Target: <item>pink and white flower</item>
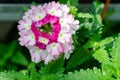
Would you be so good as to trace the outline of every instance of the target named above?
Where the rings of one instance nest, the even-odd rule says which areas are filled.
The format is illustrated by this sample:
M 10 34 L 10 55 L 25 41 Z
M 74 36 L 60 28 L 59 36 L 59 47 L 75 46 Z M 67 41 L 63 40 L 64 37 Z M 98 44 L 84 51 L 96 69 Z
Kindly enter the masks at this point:
M 23 17 L 23 19 L 19 21 L 19 23 L 18 27 L 20 38 L 19 37 L 20 45 L 24 46 L 28 48 L 30 52 L 32 61 L 38 63 L 42 60 L 46 63 L 51 62 L 49 61 L 53 60 L 57 59 L 60 55 L 64 53 L 66 55 L 64 56 L 67 60 L 75 47 L 71 44 L 73 44 L 72 35 L 75 34 L 76 30 L 78 30 L 79 26 L 79 21 L 74 19 L 73 15 L 69 14 L 69 10 L 70 10 L 68 6 L 66 5 L 61 4 L 53 1 L 53 2 L 48 3 L 43 5 L 43 6 L 40 5 L 36 6 L 32 6 L 31 9 L 28 10 Z

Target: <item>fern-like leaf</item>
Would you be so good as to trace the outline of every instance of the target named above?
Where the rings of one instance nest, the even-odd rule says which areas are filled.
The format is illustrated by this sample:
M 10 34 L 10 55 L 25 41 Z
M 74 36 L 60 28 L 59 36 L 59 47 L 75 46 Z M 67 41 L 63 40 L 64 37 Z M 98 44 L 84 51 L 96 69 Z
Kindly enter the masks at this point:
M 101 14 L 102 10 L 103 10 L 104 4 L 99 1 L 100 0 L 95 0 L 93 3 L 93 10 L 95 14 Z
M 55 77 L 59 77 L 59 78 L 63 76 L 64 68 L 63 69 L 64 61 L 63 56 L 61 57 L 60 58 L 49 63 L 40 69 L 40 75 L 43 76 L 47 75 L 45 76 L 53 74 L 57 76 Z
M 9 71 L 7 72 L 0 72 L 0 80 L 30 80 L 28 76 L 29 75 L 26 75 L 21 72 Z
M 39 80 L 37 78 L 37 74 L 35 64 L 34 62 L 30 62 L 32 63 L 28 66 L 28 70 L 30 73 L 30 80 Z
M 112 49 L 112 53 L 111 54 L 113 63 L 114 63 L 118 66 L 120 67 L 120 33 L 117 38 L 116 38 Z
M 100 40 L 99 47 L 102 47 L 112 42 L 113 42 L 114 39 L 111 37 L 109 37 L 105 39 L 101 41 Z
M 94 52 L 93 57 L 99 61 L 99 62 L 103 64 L 107 64 L 110 63 L 110 59 L 106 50 L 102 47 L 102 48 L 99 49 L 95 51 L 95 54 Z
M 92 54 L 88 53 L 85 49 L 79 46 L 78 45 L 77 49 L 74 50 L 73 54 L 67 64 L 66 68 L 69 69 L 77 66 L 81 64 L 85 61 L 86 61 L 90 58 Z
M 110 75 L 112 76 L 113 74 L 117 80 L 120 80 L 120 33 L 116 39 L 115 39 L 112 50 L 111 55 L 112 69 L 110 66 L 111 72 L 114 73 Z
M 86 13 L 78 13 L 77 17 L 82 18 L 89 18 L 87 19 L 91 18 L 95 18 L 94 17 L 92 14 Z
M 46 74 L 48 75 L 44 75 L 39 79 L 42 80 L 60 80 L 60 78 L 54 74 L 48 74 L 50 75 Z
M 94 69 L 89 69 L 85 70 L 81 69 L 80 71 L 75 71 L 74 73 L 70 72 L 66 75 L 65 76 L 63 80 L 105 80 L 104 76 L 105 77 L 104 75 L 103 77 L 103 74 L 101 70 L 96 68 L 92 68 Z

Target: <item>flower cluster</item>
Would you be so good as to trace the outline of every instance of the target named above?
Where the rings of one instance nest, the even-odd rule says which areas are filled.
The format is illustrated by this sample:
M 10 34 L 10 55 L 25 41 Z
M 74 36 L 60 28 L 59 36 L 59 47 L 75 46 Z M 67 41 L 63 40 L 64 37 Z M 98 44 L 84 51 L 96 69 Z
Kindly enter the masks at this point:
M 18 29 L 19 31 L 20 39 L 19 37 L 20 45 L 24 46 L 28 48 L 30 52 L 32 60 L 33 61 L 37 63 L 41 61 L 42 60 L 46 63 L 48 63 L 50 61 L 58 58 L 60 54 L 64 53 L 64 57 L 68 59 L 74 47 L 72 44 L 73 44 L 72 35 L 76 33 L 74 32 L 79 28 L 78 23 L 79 25 L 79 21 L 74 19 L 73 15 L 69 14 L 69 7 L 66 5 L 61 4 L 53 1 L 53 2 L 48 3 L 41 6 L 42 5 L 35 6 L 31 6 L 31 9 L 28 10 L 23 17 L 23 19 L 19 21 Z

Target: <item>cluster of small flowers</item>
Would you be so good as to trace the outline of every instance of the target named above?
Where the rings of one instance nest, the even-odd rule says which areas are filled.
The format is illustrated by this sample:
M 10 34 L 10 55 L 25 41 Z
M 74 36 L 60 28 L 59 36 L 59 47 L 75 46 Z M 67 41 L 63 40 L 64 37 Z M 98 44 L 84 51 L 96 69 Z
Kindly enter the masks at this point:
M 67 59 L 69 58 L 70 54 L 73 50 L 74 48 L 73 44 L 72 35 L 75 34 L 75 31 L 78 30 L 79 26 L 79 21 L 74 19 L 73 15 L 69 14 L 69 7 L 66 5 L 61 4 L 53 1 L 53 2 L 48 3 L 43 5 L 42 7 L 41 5 L 35 6 L 31 6 L 31 9 L 28 10 L 23 17 L 23 19 L 19 21 L 19 23 L 18 28 L 20 37 L 19 40 L 20 41 L 20 45 L 27 47 L 29 50 L 31 55 L 32 61 L 38 63 L 42 60 L 46 63 L 50 62 L 52 60 L 57 59 L 60 55 L 60 54 L 64 53 L 64 57 Z

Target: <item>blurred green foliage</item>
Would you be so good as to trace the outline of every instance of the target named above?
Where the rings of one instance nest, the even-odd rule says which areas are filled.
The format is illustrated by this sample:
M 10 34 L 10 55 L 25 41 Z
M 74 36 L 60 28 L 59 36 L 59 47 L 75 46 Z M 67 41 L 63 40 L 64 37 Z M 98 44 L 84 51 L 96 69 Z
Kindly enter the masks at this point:
M 29 63 L 29 62 L 26 58 L 24 54 L 22 52 L 18 43 L 18 41 L 12 41 L 11 43 L 7 44 L 5 44 L 1 43 L 0 46 L 0 58 L 1 56 L 0 61 L 0 68 L 1 70 L 8 69 L 15 70 L 15 69 L 19 70 L 17 68 L 20 66 L 18 65 L 22 66 L 26 67 L 25 66 L 27 67 Z

